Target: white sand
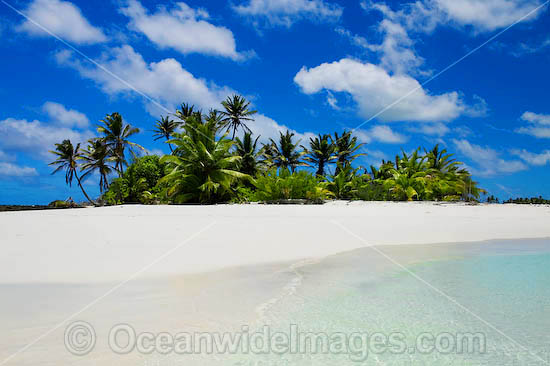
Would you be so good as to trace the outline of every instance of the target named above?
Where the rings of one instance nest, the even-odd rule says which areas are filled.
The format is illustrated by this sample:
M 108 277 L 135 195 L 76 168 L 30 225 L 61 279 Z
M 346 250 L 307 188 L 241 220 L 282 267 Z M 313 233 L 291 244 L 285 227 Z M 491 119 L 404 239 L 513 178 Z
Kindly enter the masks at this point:
M 0 283 L 59 283 L 104 282 L 125 280 L 141 270 L 139 277 L 207 272 L 235 266 L 292 261 L 322 257 L 368 245 L 413 244 L 479 241 L 495 239 L 536 238 L 550 237 L 550 206 L 480 205 L 476 206 L 422 203 L 392 203 L 336 202 L 318 206 L 222 205 L 216 206 L 128 206 L 66 210 L 0 213 Z M 359 240 L 334 224 L 333 220 L 339 221 L 352 232 L 365 240 Z

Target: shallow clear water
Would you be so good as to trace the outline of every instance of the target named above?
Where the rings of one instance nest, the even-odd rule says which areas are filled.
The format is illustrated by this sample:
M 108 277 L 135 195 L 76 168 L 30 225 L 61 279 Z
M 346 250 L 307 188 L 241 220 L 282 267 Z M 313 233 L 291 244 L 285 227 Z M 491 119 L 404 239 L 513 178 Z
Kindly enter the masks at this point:
M 9 365 L 140 365 L 144 366 L 185 365 L 269 366 L 320 365 L 482 365 L 487 366 L 550 365 L 550 240 L 484 241 L 480 243 L 370 247 L 330 257 L 320 261 L 268 265 L 227 270 L 203 275 L 136 281 L 129 284 L 77 317 L 93 325 L 97 334 L 97 345 L 87 356 L 75 356 L 67 352 L 64 336 L 65 324 L 11 361 Z M 0 320 L 5 332 L 0 338 L 0 359 L 7 357 L 110 289 L 113 284 L 81 285 L 1 285 Z M 245 324 L 249 336 L 269 325 L 270 349 L 257 345 L 247 351 L 188 354 L 132 353 L 125 355 L 115 354 L 108 346 L 109 331 L 117 323 L 129 323 L 139 332 L 207 332 L 237 334 Z M 287 347 L 273 347 L 273 335 L 287 336 Z M 319 344 L 301 343 L 294 338 L 320 336 Z M 255 339 L 266 340 L 265 334 Z
M 348 335 L 356 332 L 372 334 L 378 333 L 380 344 L 376 347 L 372 345 L 375 338 L 364 338 L 340 354 L 318 347 L 314 353 L 299 349 L 296 354 L 239 355 L 231 358 L 234 365 L 238 361 L 245 365 L 351 365 L 355 364 L 378 365 L 546 365 L 550 360 L 550 240 L 530 240 L 437 246 L 393 247 L 368 248 L 330 258 L 320 263 L 300 268 L 297 274 L 300 280 L 293 293 L 280 299 L 269 307 L 263 320 L 270 324 L 272 333 L 278 330 L 290 334 L 290 324 L 295 324 L 301 332 L 323 333 L 329 337 L 342 333 Z M 388 337 L 397 334 L 402 342 L 389 343 Z M 478 336 L 468 344 L 467 335 Z M 425 340 L 417 343 L 419 335 Z M 463 344 L 461 352 L 457 343 Z

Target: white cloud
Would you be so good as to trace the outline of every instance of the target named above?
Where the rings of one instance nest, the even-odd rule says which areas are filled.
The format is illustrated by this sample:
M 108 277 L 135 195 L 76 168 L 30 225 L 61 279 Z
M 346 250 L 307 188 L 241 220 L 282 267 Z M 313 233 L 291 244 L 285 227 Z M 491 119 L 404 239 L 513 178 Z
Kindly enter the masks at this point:
M 483 176 L 491 176 L 499 174 L 513 173 L 527 169 L 527 166 L 522 162 L 518 160 L 506 160 L 502 159 L 497 151 L 488 147 L 484 147 L 470 143 L 470 142 L 464 139 L 460 140 L 454 139 L 452 141 L 460 152 L 478 165 L 472 169 L 472 173 Z
M 10 163 L 4 162 L 0 162 L 0 176 L 7 177 L 27 177 L 36 176 L 39 174 L 35 168 L 24 166 L 20 166 Z
M 253 17 L 255 25 L 259 25 L 259 21 L 263 21 L 264 25 L 290 27 L 294 23 L 302 19 L 311 20 L 319 22 L 326 21 L 330 22 L 339 20 L 344 10 L 339 5 L 322 0 L 249 0 L 246 4 L 242 3 L 232 8 L 240 15 Z
M 550 138 L 550 115 L 539 114 L 531 112 L 526 112 L 521 116 L 521 120 L 525 121 L 530 123 L 530 125 L 518 128 L 515 132 L 529 135 L 533 136 L 537 138 Z
M 95 81 L 104 92 L 110 95 L 133 93 L 137 90 L 162 103 L 171 111 L 183 101 L 204 109 L 219 107 L 219 103 L 228 95 L 232 93 L 232 89 L 225 87 L 220 87 L 211 82 L 198 78 L 182 67 L 180 63 L 173 58 L 164 59 L 158 62 L 147 63 L 139 53 L 135 52 L 131 46 L 126 45 L 117 48 L 113 48 L 98 61 L 101 64 L 113 74 L 118 76 L 118 79 L 98 68 L 84 64 L 69 51 L 61 51 L 56 55 L 57 63 L 74 68 L 84 77 Z M 150 112 L 156 116 L 160 112 L 166 114 L 165 110 L 160 111 L 149 103 Z M 121 83 L 120 79 L 126 81 Z
M 527 111 L 521 117 L 522 120 L 536 124 L 546 125 L 550 125 L 550 115 L 539 114 Z
M 260 141 L 264 143 L 268 142 L 270 138 L 278 142 L 279 137 L 279 133 L 284 133 L 288 130 L 291 132 L 295 133 L 296 141 L 301 140 L 300 144 L 307 145 L 310 137 L 314 137 L 316 135 L 310 132 L 301 133 L 284 125 L 279 124 L 274 120 L 262 114 L 258 114 L 254 116 L 255 121 L 248 123 L 247 125 L 253 132 L 254 136 L 261 136 Z
M 161 48 L 171 48 L 184 54 L 197 53 L 226 57 L 236 60 L 242 60 L 253 54 L 251 53 L 245 54 L 237 52 L 235 39 L 233 33 L 225 27 L 213 25 L 205 20 L 210 17 L 204 9 L 193 9 L 183 2 L 179 2 L 170 10 L 163 6 L 159 6 L 157 13 L 149 14 L 148 10 L 137 0 L 128 0 L 126 6 L 120 9 L 123 14 L 130 18 L 129 28 L 142 33 L 152 42 Z
M 521 127 L 516 130 L 517 133 L 525 134 L 530 135 L 537 138 L 550 138 L 550 128 L 529 126 L 527 127 Z
M 466 110 L 457 92 L 453 92 L 433 96 L 423 89 L 418 81 L 407 75 L 391 75 L 381 67 L 368 63 L 362 63 L 358 61 L 346 58 L 332 63 L 325 63 L 310 69 L 304 67 L 297 73 L 294 80 L 305 94 L 314 94 L 324 90 L 349 93 L 358 105 L 362 117 L 369 118 L 412 91 L 417 90 L 386 111 L 379 115 L 379 119 L 383 121 L 419 121 L 428 122 L 453 120 Z
M 411 132 L 418 133 L 431 136 L 436 136 L 441 137 L 445 135 L 450 132 L 450 128 L 446 124 L 442 123 L 425 123 L 419 124 L 414 126 L 409 129 Z
M 512 155 L 517 156 L 530 165 L 541 166 L 548 164 L 550 164 L 550 150 L 544 150 L 542 153 L 538 154 L 530 152 L 524 149 L 523 150 L 515 149 L 511 151 Z
M 43 110 L 50 118 L 53 121 L 67 127 L 73 127 L 85 128 L 88 126 L 89 122 L 88 118 L 82 113 L 78 111 L 71 109 L 69 110 L 64 106 L 58 103 L 48 101 L 42 106 Z
M 31 158 L 50 161 L 52 156 L 48 151 L 53 149 L 55 143 L 59 143 L 65 139 L 70 139 L 75 144 L 79 142 L 85 142 L 88 138 L 92 137 L 92 133 L 89 131 L 80 132 L 66 127 L 61 127 L 35 120 L 31 121 L 9 118 L 4 120 L 0 121 L 0 148 L 6 151 L 18 152 L 27 154 Z
M 155 63 L 146 63 L 142 56 L 133 50 L 131 46 L 126 45 L 119 48 L 114 48 L 99 61 L 102 65 L 127 83 L 123 82 L 101 70 L 81 63 L 71 52 L 63 51 L 57 54 L 56 59 L 59 64 L 74 68 L 84 77 L 95 81 L 104 92 L 110 95 L 122 94 L 131 95 L 137 95 L 136 90 L 164 104 L 171 111 L 184 102 L 191 104 L 206 110 L 210 108 L 219 108 L 222 100 L 235 91 L 228 87 L 220 87 L 211 82 L 197 78 L 183 68 L 181 64 L 173 59 L 165 59 Z M 267 142 L 269 138 L 278 138 L 280 132 L 285 132 L 287 127 L 262 114 L 254 115 L 255 121 L 248 124 L 255 135 L 262 135 L 261 141 Z M 168 113 L 164 110 L 149 102 L 146 106 L 151 115 L 156 116 Z M 299 133 L 291 129 L 298 137 L 303 139 L 313 135 Z
M 67 1 L 55 0 L 34 0 L 27 8 L 24 12 L 29 18 L 51 32 L 68 41 L 80 44 L 90 44 L 104 42 L 108 39 L 100 28 L 93 27 L 82 14 L 79 8 L 72 3 Z M 35 36 L 45 37 L 50 35 L 28 19 L 21 24 L 16 30 Z
M 358 137 L 361 142 L 368 143 L 375 141 L 391 144 L 398 144 L 406 142 L 408 139 L 408 137 L 394 131 L 390 127 L 386 125 L 377 125 L 367 130 L 358 130 L 354 132 Z
M 369 10 L 373 9 L 383 12 L 385 17 L 402 24 L 410 31 L 431 33 L 437 26 L 454 25 L 462 27 L 470 26 L 477 32 L 487 32 L 506 27 L 517 22 L 542 4 L 542 0 L 420 0 L 415 2 L 407 3 L 395 12 L 384 3 L 374 3 L 370 1 L 362 1 L 363 9 Z M 542 8 L 524 19 L 523 22 L 535 20 L 542 12 Z
M 491 31 L 508 26 L 518 21 L 543 3 L 538 0 L 434 0 L 432 3 L 450 19 L 460 25 L 472 26 L 476 29 L 482 31 Z M 523 21 L 533 20 L 543 12 L 540 9 L 537 13 L 533 14 Z
M 13 161 L 16 159 L 15 155 L 11 154 L 9 154 L 1 150 L 0 151 L 0 161 L 5 161 L 3 162 L 9 161 Z

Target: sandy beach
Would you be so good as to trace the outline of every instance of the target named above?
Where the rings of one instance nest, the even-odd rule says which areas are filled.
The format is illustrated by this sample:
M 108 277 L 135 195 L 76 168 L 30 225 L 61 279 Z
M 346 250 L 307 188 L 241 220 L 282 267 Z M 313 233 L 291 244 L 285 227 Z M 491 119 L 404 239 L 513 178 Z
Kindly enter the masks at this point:
M 126 206 L 29 212 L 0 212 L 0 240 L 3 254 L 0 258 L 0 288 L 4 296 L 0 306 L 0 320 L 7 332 L 0 340 L 0 361 L 8 365 L 48 365 L 52 364 L 109 365 L 238 364 L 229 362 L 231 355 L 210 356 L 201 354 L 182 358 L 135 352 L 123 357 L 112 352 L 105 343 L 113 326 L 120 323 L 131 324 L 136 330 L 153 332 L 204 331 L 234 331 L 244 324 L 256 325 L 264 322 L 269 312 L 271 319 L 285 318 L 301 305 L 303 299 L 324 299 L 348 287 L 360 289 L 382 273 L 400 269 L 376 252 L 362 247 L 376 245 L 404 265 L 434 259 L 461 256 L 466 243 L 497 239 L 550 238 L 550 206 L 441 204 L 429 203 L 359 203 L 335 202 L 319 206 L 220 205 L 216 206 Z M 94 351 L 82 358 L 69 353 L 63 341 L 65 328 L 77 319 L 93 324 L 98 341 Z M 525 246 L 525 252 L 547 248 L 546 241 Z M 498 250 L 499 243 L 487 242 L 487 247 Z M 478 243 L 463 253 L 480 251 Z M 334 323 L 337 328 L 346 321 L 346 316 Z M 518 249 L 516 243 L 505 252 L 512 253 Z M 305 302 L 315 306 L 317 300 Z M 386 307 L 375 303 L 374 308 Z
M 550 237 L 550 207 L 522 205 L 478 205 L 425 203 L 357 202 L 335 202 L 317 206 L 271 205 L 165 206 L 125 206 L 32 212 L 8 212 L 0 214 L 0 238 L 3 254 L 0 258 L 0 283 L 70 283 L 122 281 L 137 273 L 140 278 L 170 275 L 200 273 L 241 266 L 297 261 L 323 257 L 370 245 L 423 244 L 481 241 L 493 239 L 542 238 Z

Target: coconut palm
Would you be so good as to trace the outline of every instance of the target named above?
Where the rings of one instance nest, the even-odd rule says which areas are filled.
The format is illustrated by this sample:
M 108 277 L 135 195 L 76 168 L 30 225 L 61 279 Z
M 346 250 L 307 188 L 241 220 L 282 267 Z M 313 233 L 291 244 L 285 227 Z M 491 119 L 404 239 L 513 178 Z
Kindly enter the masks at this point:
M 123 122 L 123 117 L 117 112 L 107 115 L 105 119 L 100 121 L 104 125 L 98 125 L 97 132 L 103 135 L 102 138 L 108 147 L 115 162 L 115 169 L 121 178 L 124 171 L 124 166 L 128 165 L 125 156 L 125 151 L 127 147 L 136 147 L 143 150 L 145 149 L 143 147 L 135 143 L 129 141 L 128 138 L 140 132 L 139 129 Z
M 358 157 L 366 155 L 365 153 L 357 153 L 358 150 L 362 148 L 365 144 L 357 144 L 357 137 L 352 136 L 351 131 L 344 131 L 340 137 L 338 133 L 334 133 L 334 137 L 333 142 L 335 146 L 336 152 L 337 162 L 337 166 L 335 174 L 337 175 L 341 169 L 350 164 Z
M 242 140 L 237 137 L 236 140 L 236 149 L 235 154 L 241 157 L 240 166 L 240 172 L 253 176 L 257 173 L 258 169 L 257 164 L 258 158 L 261 153 L 261 148 L 258 152 L 257 148 L 257 144 L 260 137 L 259 135 L 254 141 L 251 133 L 245 132 Z
M 66 182 L 70 186 L 72 186 L 73 177 L 77 179 L 78 185 L 86 198 L 90 203 L 94 204 L 82 186 L 81 180 L 78 175 L 78 163 L 77 161 L 80 157 L 80 144 L 76 144 L 75 148 L 69 139 L 61 141 L 63 142 L 55 144 L 55 151 L 49 151 L 53 154 L 57 156 L 57 159 L 49 164 L 57 166 L 57 168 L 51 173 L 54 174 L 64 169 Z
M 280 131 L 279 145 L 272 139 L 270 139 L 270 143 L 264 146 L 264 157 L 268 166 L 271 166 L 279 168 L 290 169 L 293 173 L 298 166 L 306 166 L 307 164 L 300 159 L 307 153 L 304 151 L 296 151 L 300 141 L 293 143 L 293 137 L 295 134 L 287 130 L 285 134 Z
M 163 138 L 168 141 L 173 133 L 177 131 L 178 123 L 173 120 L 168 117 L 170 116 L 162 117 L 161 115 L 161 119 L 156 121 L 154 132 L 156 132 L 152 135 L 156 138 L 153 139 L 156 141 Z M 173 149 L 171 145 L 169 145 L 170 151 L 173 152 Z
M 176 111 L 174 115 L 180 120 L 179 124 L 184 124 L 187 119 L 195 113 L 196 113 L 194 109 L 194 105 L 190 105 L 186 103 L 182 103 L 180 107 L 180 109 L 176 109 Z
M 223 128 L 225 128 L 229 131 L 233 130 L 232 137 L 234 140 L 237 129 L 242 128 L 246 132 L 252 132 L 245 123 L 245 121 L 254 121 L 254 119 L 249 117 L 257 113 L 257 110 L 249 110 L 250 103 L 244 97 L 237 95 L 233 95 L 221 103 L 225 110 L 220 113 L 223 115 Z
M 108 163 L 114 159 L 110 155 L 109 150 L 105 142 L 101 139 L 90 139 L 87 148 L 79 158 L 84 161 L 81 168 L 83 172 L 82 178 L 84 178 L 96 171 L 100 174 L 100 181 L 99 186 L 102 193 L 109 189 L 108 175 L 112 172 L 113 168 Z
M 232 184 L 237 181 L 251 178 L 246 174 L 242 173 L 237 170 L 241 157 L 231 153 L 234 142 L 226 137 L 227 133 L 217 140 L 215 139 L 218 129 L 213 120 L 200 121 L 196 118 L 190 118 L 183 127 L 184 131 L 180 133 L 175 133 L 173 137 L 169 142 L 176 146 L 175 155 L 162 157 L 161 162 L 167 164 L 167 175 L 158 182 L 162 185 L 168 185 L 167 196 L 177 203 L 191 202 L 212 203 L 228 200 L 232 191 Z
M 316 138 L 310 138 L 310 143 L 309 149 L 306 149 L 307 155 L 304 159 L 313 167 L 317 167 L 316 175 L 321 176 L 325 176 L 325 169 L 328 164 L 336 159 L 335 153 L 336 151 L 336 147 L 332 142 L 329 135 L 326 134 L 324 135 L 319 134 Z

